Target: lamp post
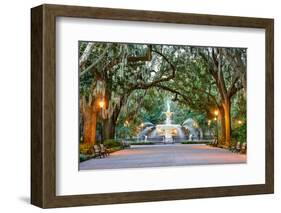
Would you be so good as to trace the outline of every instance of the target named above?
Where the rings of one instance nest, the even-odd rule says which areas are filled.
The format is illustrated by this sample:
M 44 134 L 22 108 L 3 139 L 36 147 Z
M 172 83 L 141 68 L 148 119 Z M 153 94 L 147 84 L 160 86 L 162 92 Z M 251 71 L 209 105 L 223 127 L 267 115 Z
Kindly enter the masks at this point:
M 216 130 L 217 142 L 217 144 L 219 139 L 218 134 L 218 119 L 219 111 L 217 110 L 214 111 L 215 118 L 214 119 L 216 122 Z
M 141 127 L 140 134 L 139 133 L 140 137 L 138 137 L 138 141 L 142 140 L 142 135 L 141 134 L 144 129 L 144 123 L 142 122 L 140 126 Z
M 101 112 L 104 107 L 105 107 L 105 103 L 104 99 L 102 99 L 98 101 L 98 105 L 100 109 Z M 101 127 L 101 143 L 103 144 L 104 137 L 103 136 L 103 120 L 102 118 Z
M 208 135 L 209 138 L 211 136 L 211 132 L 210 128 L 211 124 L 211 120 L 209 119 L 207 123 L 208 125 L 208 133 L 209 137 Z

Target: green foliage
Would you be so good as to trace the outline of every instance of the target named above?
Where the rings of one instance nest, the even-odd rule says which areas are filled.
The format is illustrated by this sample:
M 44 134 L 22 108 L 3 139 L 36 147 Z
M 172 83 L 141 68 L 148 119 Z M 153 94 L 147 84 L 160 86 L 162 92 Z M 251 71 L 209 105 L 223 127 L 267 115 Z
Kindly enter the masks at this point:
M 184 141 L 180 143 L 182 144 L 208 144 L 212 143 L 209 141 L 202 141 L 204 140 L 200 141 Z
M 232 113 L 232 123 L 234 124 L 234 128 L 236 128 L 236 121 L 239 120 L 246 120 L 246 109 L 247 111 L 246 100 L 245 91 L 241 90 L 233 97 L 232 104 L 231 115 Z
M 133 127 L 131 126 L 132 127 L 125 126 L 121 121 L 121 123 L 119 122 L 116 127 L 116 134 L 118 138 L 125 138 L 123 139 L 127 138 L 125 139 L 132 137 L 134 135 L 133 131 Z
M 181 104 L 175 103 L 177 102 L 172 102 L 171 107 L 171 111 L 174 112 L 172 118 L 173 118 L 173 122 L 177 124 L 181 124 L 188 118 L 194 118 L 192 111 L 190 110 L 188 106 Z
M 153 145 L 156 143 L 152 142 L 133 142 L 135 143 L 130 143 L 130 145 Z
M 123 149 L 123 147 L 117 146 L 115 147 L 109 148 L 109 152 L 112 153 Z
M 233 98 L 232 111 L 231 110 L 232 118 L 232 129 L 233 127 L 232 135 L 233 143 L 235 143 L 237 141 L 242 142 L 240 143 L 247 142 L 247 129 L 246 106 L 246 98 L 244 92 L 245 91 L 240 91 L 240 92 L 236 94 Z
M 90 159 L 89 155 L 81 154 L 79 154 L 79 161 L 82 162 Z
M 109 139 L 104 141 L 104 145 L 108 148 L 121 147 L 122 145 L 122 143 L 120 141 L 112 139 Z
M 93 153 L 94 154 L 79 154 L 79 161 L 82 162 L 96 157 L 97 156 Z
M 81 143 L 83 144 L 79 144 L 80 148 L 79 151 L 80 149 L 80 154 L 88 155 L 93 153 L 92 146 L 89 144 L 85 144 Z
M 247 126 L 245 122 L 243 125 L 239 126 L 232 131 L 232 138 L 236 141 L 238 141 L 242 143 L 245 142 L 247 142 Z
M 166 105 L 165 107 L 165 102 L 167 98 L 167 97 L 166 93 L 162 91 L 160 92 L 158 91 L 154 88 L 150 89 L 149 89 L 146 95 L 142 104 L 142 107 L 138 113 L 139 118 L 143 121 L 146 122 L 150 122 L 155 124 L 163 122 L 165 119 L 165 115 L 164 117 L 163 111 L 165 111 Z

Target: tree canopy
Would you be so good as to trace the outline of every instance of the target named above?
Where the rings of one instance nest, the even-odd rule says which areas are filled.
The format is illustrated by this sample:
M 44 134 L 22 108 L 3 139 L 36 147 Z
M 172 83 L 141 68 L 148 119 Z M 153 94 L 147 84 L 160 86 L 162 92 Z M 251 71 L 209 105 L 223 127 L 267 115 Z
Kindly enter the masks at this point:
M 230 146 L 232 130 L 240 128 L 235 121 L 239 120 L 246 124 L 246 49 L 240 48 L 198 47 L 169 45 L 141 44 L 108 43 L 94 42 L 79 42 L 79 71 L 80 81 L 79 86 L 81 115 L 84 124 L 95 128 L 96 122 L 103 122 L 104 138 L 111 138 L 126 135 L 133 136 L 138 134 L 140 123 L 149 122 L 156 124 L 163 122 L 165 118 L 162 112 L 165 110 L 165 102 L 168 97 L 172 101 L 173 121 L 180 124 L 187 118 L 194 118 L 202 128 L 208 128 L 208 120 L 214 119 L 214 110 L 219 110 L 221 143 Z M 82 134 L 90 134 L 87 140 L 94 140 L 95 133 L 87 133 L 86 126 Z M 105 107 L 98 107 L 98 101 L 104 101 Z

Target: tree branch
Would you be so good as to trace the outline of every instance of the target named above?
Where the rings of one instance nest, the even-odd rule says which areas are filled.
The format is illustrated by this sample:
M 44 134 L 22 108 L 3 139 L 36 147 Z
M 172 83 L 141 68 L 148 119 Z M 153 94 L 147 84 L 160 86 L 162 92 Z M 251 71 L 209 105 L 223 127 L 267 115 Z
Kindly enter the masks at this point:
M 130 62 L 142 62 L 151 61 L 152 57 L 151 50 L 152 52 L 152 45 L 148 45 L 148 49 L 145 55 L 143 56 L 131 56 L 127 57 L 127 61 Z
M 84 51 L 79 60 L 79 66 L 80 68 L 83 67 L 83 66 L 86 62 L 87 61 L 92 49 L 93 49 L 94 45 L 94 44 L 93 42 L 89 42 L 86 47 Z
M 239 91 L 244 88 L 242 83 L 240 83 L 237 87 L 233 86 L 235 87 L 232 87 L 228 94 L 228 97 L 231 98 L 232 98 L 233 94 L 234 95 Z
M 176 73 L 174 73 L 176 69 L 176 68 L 169 60 L 165 55 L 158 51 L 154 49 L 151 51 L 154 52 L 158 54 L 164 58 L 164 59 L 170 66 L 172 69 L 174 75 Z
M 136 83 L 136 84 L 131 86 L 130 89 L 130 90 L 141 89 L 147 89 L 153 86 L 155 86 L 159 84 L 160 83 L 168 81 L 174 78 L 175 77 L 176 67 L 170 62 L 166 56 L 156 50 L 151 50 L 154 52 L 158 54 L 164 58 L 170 66 L 172 69 L 172 74 L 170 76 L 157 79 L 149 83 Z
M 107 44 L 107 45 L 103 52 L 99 57 L 99 58 L 92 63 L 92 64 L 82 71 L 80 73 L 80 77 L 84 75 L 91 70 L 92 70 L 92 68 L 96 66 L 103 58 L 106 54 L 108 49 L 109 49 L 110 45 Z

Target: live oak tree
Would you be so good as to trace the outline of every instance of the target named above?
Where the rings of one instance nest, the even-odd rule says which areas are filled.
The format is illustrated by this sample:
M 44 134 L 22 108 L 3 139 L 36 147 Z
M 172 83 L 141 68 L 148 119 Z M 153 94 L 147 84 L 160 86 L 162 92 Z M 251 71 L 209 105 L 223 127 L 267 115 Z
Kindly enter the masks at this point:
M 244 92 L 246 93 L 246 50 L 239 48 L 206 48 L 199 52 L 200 56 L 203 58 L 208 66 L 208 70 L 211 75 L 214 79 L 220 95 L 220 102 L 218 105 L 222 119 L 222 127 L 225 128 L 225 135 L 224 145 L 228 147 L 231 142 L 231 101 L 234 95 L 239 91 L 244 88 Z

